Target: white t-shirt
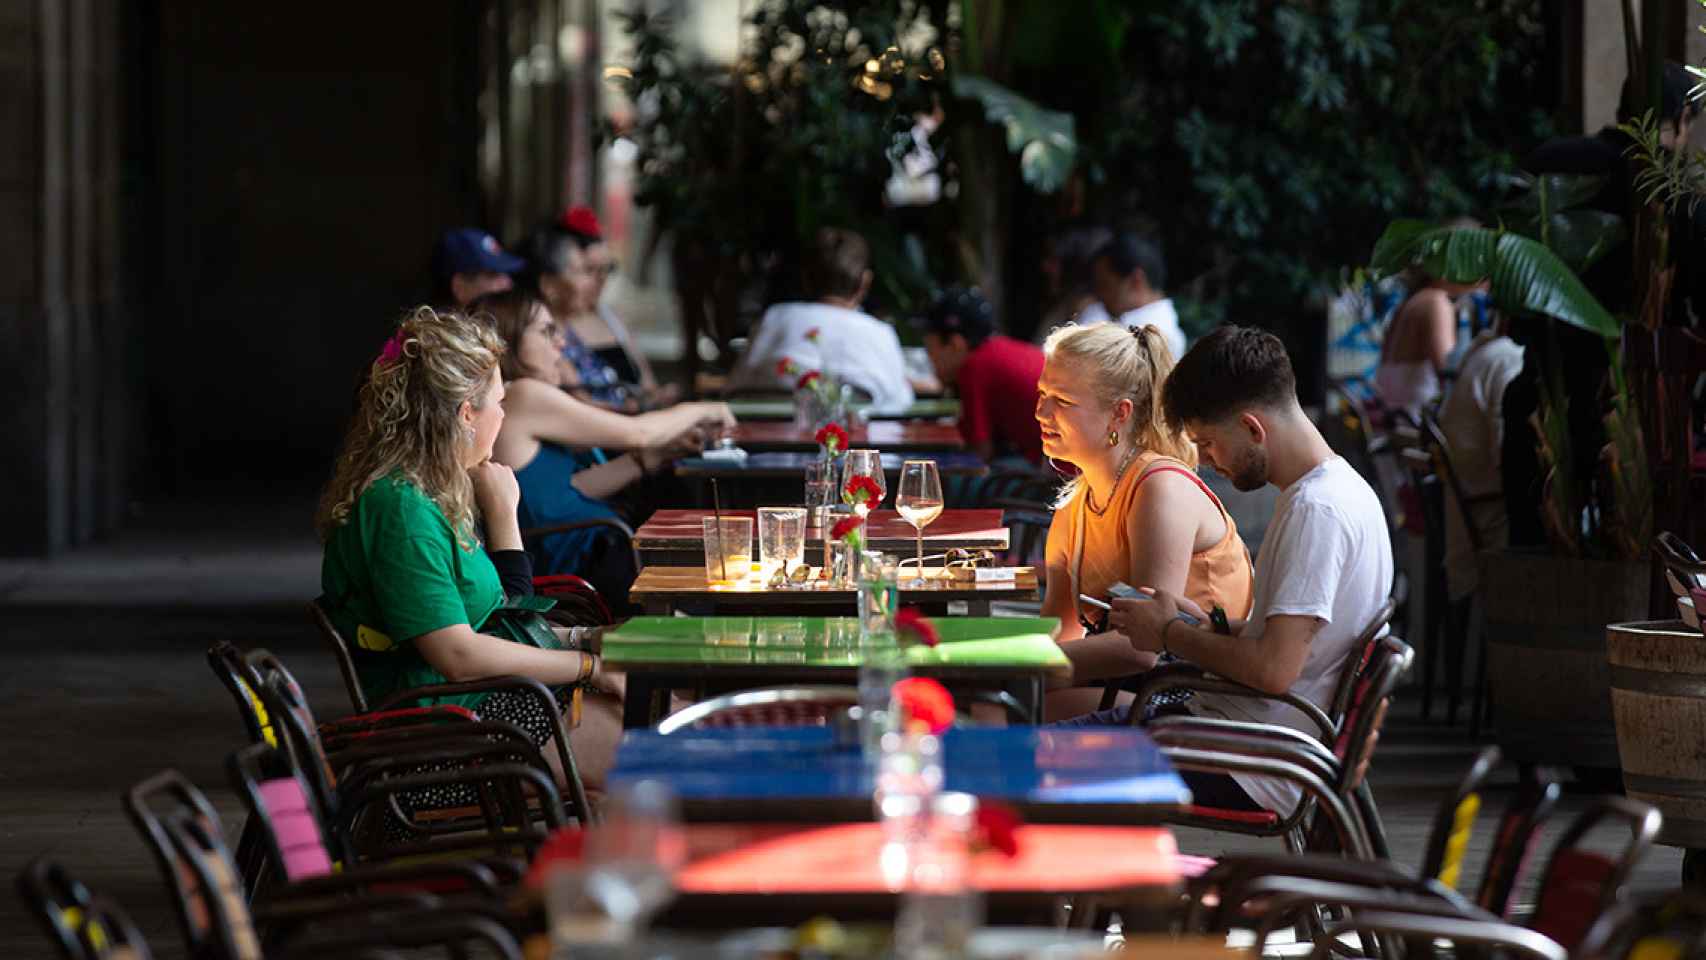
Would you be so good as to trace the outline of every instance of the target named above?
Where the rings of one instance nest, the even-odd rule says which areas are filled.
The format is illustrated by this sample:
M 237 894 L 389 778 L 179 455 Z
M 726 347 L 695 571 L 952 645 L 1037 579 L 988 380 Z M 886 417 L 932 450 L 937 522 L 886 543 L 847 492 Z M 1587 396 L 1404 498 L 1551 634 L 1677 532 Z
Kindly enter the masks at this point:
M 818 369 L 871 395 L 876 410 L 897 411 L 914 403 L 915 395 L 907 378 L 905 359 L 894 327 L 863 312 L 815 302 L 789 302 L 772 305 L 765 313 L 745 353 L 731 374 L 731 386 L 793 391 L 798 377 L 784 377 L 776 371 L 780 361 L 790 357 L 804 370 Z M 816 344 L 805 336 L 814 328 L 820 332 Z
M 1176 362 L 1183 357 L 1187 346 L 1185 334 L 1179 324 L 1177 313 L 1172 298 L 1162 298 L 1146 305 L 1124 313 L 1117 320 L 1129 330 L 1145 325 L 1154 325 L 1160 330 Z
M 1478 336 L 1465 355 L 1459 374 L 1440 409 L 1439 425 L 1449 447 L 1451 464 L 1467 497 L 1478 497 L 1500 492 L 1503 430 L 1502 401 L 1505 388 L 1522 370 L 1525 349 L 1508 337 L 1488 333 Z M 1478 579 L 1476 561 L 1462 513 L 1455 497 L 1448 494 L 1445 564 L 1450 595 L 1456 600 L 1474 592 Z M 1508 541 L 1508 521 L 1502 500 L 1488 500 L 1474 504 L 1473 511 L 1484 548 L 1500 548 Z
M 1253 642 L 1264 633 L 1267 617 L 1278 615 L 1312 616 L 1322 621 L 1300 675 L 1289 692 L 1327 709 L 1355 640 L 1385 601 L 1392 586 L 1394 568 L 1390 540 L 1380 501 L 1361 475 L 1340 456 L 1328 459 L 1282 491 L 1255 564 L 1253 612 L 1241 636 Z M 1241 721 L 1285 725 L 1317 737 L 1322 733 L 1301 711 L 1274 701 L 1199 692 L 1190 705 L 1195 714 Z M 1263 807 L 1283 814 L 1291 810 L 1302 793 L 1295 785 L 1246 774 L 1233 774 L 1240 786 Z

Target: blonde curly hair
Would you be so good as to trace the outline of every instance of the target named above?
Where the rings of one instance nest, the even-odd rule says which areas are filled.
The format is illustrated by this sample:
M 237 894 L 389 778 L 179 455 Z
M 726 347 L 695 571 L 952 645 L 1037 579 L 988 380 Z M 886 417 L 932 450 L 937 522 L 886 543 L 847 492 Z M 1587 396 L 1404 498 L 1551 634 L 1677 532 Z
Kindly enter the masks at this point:
M 440 312 L 423 305 L 405 316 L 371 370 L 359 393 L 357 409 L 332 476 L 320 500 L 314 525 L 323 543 L 348 520 L 354 503 L 374 482 L 395 471 L 426 493 L 442 511 L 465 548 L 477 541 L 473 488 L 462 459 L 469 440 L 459 413 L 464 402 L 483 409 L 491 379 L 504 352 L 504 344 L 489 324 L 454 311 Z

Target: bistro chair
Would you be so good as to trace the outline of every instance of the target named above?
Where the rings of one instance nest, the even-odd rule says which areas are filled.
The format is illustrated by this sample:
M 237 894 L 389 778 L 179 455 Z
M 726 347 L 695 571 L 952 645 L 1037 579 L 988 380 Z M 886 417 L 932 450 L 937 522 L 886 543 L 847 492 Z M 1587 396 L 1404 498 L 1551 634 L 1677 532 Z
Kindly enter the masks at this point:
M 656 732 L 666 735 L 692 729 L 752 727 L 763 726 L 790 727 L 831 725 L 861 703 L 857 687 L 841 686 L 800 686 L 764 688 L 727 694 L 693 704 L 669 716 L 659 723 Z M 1010 722 L 1028 724 L 1032 719 L 1013 695 L 1002 691 L 977 691 L 956 696 L 956 703 L 997 705 L 1005 710 Z
M 1481 911 L 1501 920 L 1508 915 L 1512 891 L 1538 835 L 1538 827 L 1549 816 L 1561 792 L 1557 782 L 1549 778 L 1521 790 L 1509 801 L 1494 833 L 1493 845 L 1473 901 L 1458 893 L 1463 859 L 1480 813 L 1484 786 L 1501 758 L 1497 746 L 1483 749 L 1453 792 L 1442 801 L 1429 834 L 1420 868 L 1412 872 L 1390 861 L 1357 861 L 1318 855 L 1226 857 L 1192 883 L 1184 925 L 1187 931 L 1224 931 L 1236 926 L 1258 926 L 1257 943 L 1265 943 L 1270 932 L 1292 921 L 1291 907 L 1308 909 L 1301 915 L 1312 935 L 1321 931 L 1322 907 L 1382 906 L 1381 897 L 1394 892 L 1434 902 L 1426 911 L 1468 915 Z M 1257 902 L 1264 905 L 1263 916 L 1252 916 L 1246 909 Z
M 1283 816 L 1273 811 L 1239 811 L 1193 806 L 1171 823 L 1256 836 L 1283 837 L 1289 851 L 1330 850 L 1365 859 L 1389 855 L 1378 813 L 1365 777 L 1395 688 L 1414 657 L 1409 646 L 1389 635 L 1375 641 L 1351 688 L 1348 704 L 1334 734 L 1331 749 L 1306 734 L 1278 725 L 1229 722 L 1191 716 L 1157 718 L 1147 726 L 1170 759 L 1176 754 L 1190 763 L 1186 768 L 1207 772 L 1267 774 L 1300 786 L 1304 796 L 1292 812 Z M 1310 819 L 1317 806 L 1322 815 Z
M 40 918 L 50 938 L 59 946 L 60 956 L 68 960 L 151 960 L 152 955 L 144 939 L 126 912 L 114 902 L 93 893 L 59 864 L 45 858 L 36 858 L 19 873 L 16 882 L 17 890 L 26 907 Z
M 1706 955 L 1706 896 L 1700 890 L 1685 888 L 1625 900 L 1602 914 L 1585 936 L 1575 952 L 1578 960 L 1644 960 L 1693 959 Z
M 520 860 L 444 860 L 440 855 L 424 861 L 397 860 L 356 864 L 338 851 L 325 829 L 320 810 L 287 751 L 262 744 L 252 744 L 234 753 L 228 760 L 229 777 L 255 822 L 260 823 L 279 875 L 275 879 L 292 895 L 362 890 L 382 885 L 384 889 L 416 889 L 437 893 L 474 891 L 494 899 L 503 896 L 502 884 L 518 882 L 526 867 Z
M 242 893 L 216 814 L 204 796 L 177 772 L 168 770 L 142 781 L 125 794 L 125 809 L 150 846 L 170 890 L 191 960 L 263 960 L 263 943 L 256 922 L 282 929 L 302 927 L 321 937 L 337 933 L 347 957 L 364 944 L 384 948 L 399 938 L 423 946 L 435 944 L 458 948 L 480 942 L 504 957 L 520 957 L 513 937 L 481 915 L 463 915 L 445 908 L 439 899 L 420 893 L 372 892 L 357 900 L 328 894 L 336 878 L 327 878 L 324 890 L 314 888 L 311 896 L 278 899 L 251 909 Z M 303 956 L 289 946 L 284 946 L 284 956 Z M 430 940 L 422 938 L 427 929 L 434 935 Z M 316 956 L 336 955 L 331 949 Z

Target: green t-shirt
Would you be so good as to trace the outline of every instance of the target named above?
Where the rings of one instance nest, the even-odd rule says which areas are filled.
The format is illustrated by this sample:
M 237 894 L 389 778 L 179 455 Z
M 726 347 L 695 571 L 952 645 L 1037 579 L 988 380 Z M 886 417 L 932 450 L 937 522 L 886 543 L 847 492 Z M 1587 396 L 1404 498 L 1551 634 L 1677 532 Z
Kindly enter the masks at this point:
M 322 568 L 322 586 L 331 619 L 348 641 L 363 690 L 371 702 L 406 688 L 447 682 L 416 650 L 414 639 L 448 625 L 467 624 L 478 630 L 505 598 L 497 571 L 479 544 L 463 549 L 442 510 L 418 487 L 394 472 L 373 483 L 354 503 L 347 522 L 336 530 L 326 544 Z M 474 707 L 485 695 L 476 694 L 444 698 L 440 701 Z

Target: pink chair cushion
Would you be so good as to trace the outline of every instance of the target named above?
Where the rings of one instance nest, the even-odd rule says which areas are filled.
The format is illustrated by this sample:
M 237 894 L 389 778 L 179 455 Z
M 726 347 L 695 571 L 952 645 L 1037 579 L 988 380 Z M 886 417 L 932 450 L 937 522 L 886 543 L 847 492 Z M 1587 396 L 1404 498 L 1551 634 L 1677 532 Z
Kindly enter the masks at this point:
M 307 800 L 299 781 L 291 777 L 268 780 L 257 785 L 262 803 L 284 861 L 283 866 L 287 879 L 292 882 L 329 875 L 333 870 L 319 824 L 308 807 Z

